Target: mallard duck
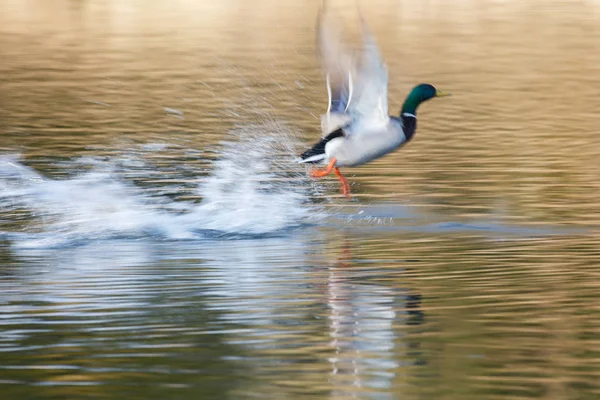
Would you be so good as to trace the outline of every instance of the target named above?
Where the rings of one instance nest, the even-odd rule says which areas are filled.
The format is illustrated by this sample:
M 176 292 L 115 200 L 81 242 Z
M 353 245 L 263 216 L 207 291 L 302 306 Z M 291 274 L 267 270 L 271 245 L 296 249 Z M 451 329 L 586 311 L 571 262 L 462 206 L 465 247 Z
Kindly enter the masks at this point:
M 325 164 L 325 169 L 313 169 L 309 175 L 314 178 L 325 177 L 333 170 L 341 182 L 341 190 L 346 197 L 350 198 L 350 185 L 338 168 L 363 165 L 387 154 L 407 143 L 413 138 L 417 126 L 416 110 L 421 103 L 432 98 L 450 95 L 437 89 L 431 84 L 419 84 L 412 89 L 405 101 L 398 117 L 388 115 L 388 105 L 387 92 L 388 80 L 387 69 L 380 56 L 376 43 L 363 19 L 363 48 L 358 60 L 354 60 L 350 53 L 346 51 L 336 31 L 331 24 L 326 23 L 323 11 L 318 18 L 318 39 L 320 56 L 326 75 L 327 90 L 329 99 L 327 111 L 321 118 L 321 126 L 323 138 L 310 149 L 301 154 L 299 163 Z

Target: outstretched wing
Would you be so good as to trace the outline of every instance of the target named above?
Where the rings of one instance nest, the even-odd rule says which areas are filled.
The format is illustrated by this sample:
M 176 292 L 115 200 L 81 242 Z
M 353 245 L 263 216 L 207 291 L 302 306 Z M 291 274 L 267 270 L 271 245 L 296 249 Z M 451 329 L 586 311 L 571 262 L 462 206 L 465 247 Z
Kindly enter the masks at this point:
M 318 20 L 318 43 L 319 55 L 326 78 L 328 97 L 328 104 L 326 112 L 321 119 L 323 135 L 326 135 L 335 130 L 350 122 L 351 118 L 347 113 L 351 102 L 354 90 L 354 77 L 356 73 L 352 55 L 343 42 L 338 28 L 328 17 L 324 11 L 321 11 Z
M 321 117 L 321 126 L 324 135 L 352 123 L 352 128 L 346 133 L 351 134 L 355 131 L 376 131 L 387 126 L 389 121 L 388 110 L 388 79 L 387 68 L 382 59 L 376 42 L 365 21 L 361 18 L 363 34 L 363 47 L 358 57 L 354 56 L 343 42 L 338 28 L 325 13 L 321 11 L 318 21 L 318 37 L 320 58 L 325 72 L 329 99 L 327 113 Z
M 372 34 L 365 21 L 362 19 L 363 37 L 363 47 L 353 96 L 348 112 L 354 116 L 360 127 L 368 127 L 369 130 L 376 130 L 377 128 L 386 126 L 389 120 L 388 111 L 388 75 L 386 66 L 381 58 L 378 47 Z

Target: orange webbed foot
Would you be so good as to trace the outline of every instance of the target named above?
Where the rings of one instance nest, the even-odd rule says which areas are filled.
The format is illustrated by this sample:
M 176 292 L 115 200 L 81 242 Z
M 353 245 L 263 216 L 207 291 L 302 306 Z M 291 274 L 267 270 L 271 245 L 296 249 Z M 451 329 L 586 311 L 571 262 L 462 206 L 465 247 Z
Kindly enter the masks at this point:
M 329 174 L 330 171 L 328 171 L 325 169 L 314 169 L 309 172 L 310 177 L 315 178 L 320 178 L 324 177 Z
M 326 168 L 324 169 L 314 169 L 309 172 L 309 175 L 313 178 L 320 178 L 325 176 L 329 174 L 334 167 L 336 160 L 335 158 L 332 158 L 330 162 Z
M 339 179 L 341 183 L 341 190 L 344 196 L 348 198 L 350 200 L 352 197 L 350 193 L 350 186 L 348 181 L 346 177 L 341 173 L 337 167 L 333 169 L 335 173 Z

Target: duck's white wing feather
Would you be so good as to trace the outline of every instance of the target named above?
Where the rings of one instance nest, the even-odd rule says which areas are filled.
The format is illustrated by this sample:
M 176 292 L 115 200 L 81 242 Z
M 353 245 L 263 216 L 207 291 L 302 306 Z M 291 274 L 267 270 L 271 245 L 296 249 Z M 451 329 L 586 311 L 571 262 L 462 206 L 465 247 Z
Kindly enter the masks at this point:
M 328 99 L 327 112 L 321 118 L 323 135 L 326 135 L 342 126 L 346 125 L 352 118 L 346 114 L 349 108 L 354 91 L 354 77 L 357 73 L 354 64 L 352 54 L 343 42 L 339 28 L 327 16 L 323 10 L 319 16 L 317 29 L 318 33 L 318 46 L 320 59 L 324 70 L 327 86 Z
M 353 117 L 357 124 L 356 129 L 366 128 L 370 131 L 385 127 L 389 123 L 388 108 L 388 75 L 387 68 L 382 59 L 377 45 L 374 38 L 364 20 L 362 21 L 363 33 L 363 50 L 361 56 L 359 69 L 355 84 L 354 93 L 349 108 L 349 112 Z

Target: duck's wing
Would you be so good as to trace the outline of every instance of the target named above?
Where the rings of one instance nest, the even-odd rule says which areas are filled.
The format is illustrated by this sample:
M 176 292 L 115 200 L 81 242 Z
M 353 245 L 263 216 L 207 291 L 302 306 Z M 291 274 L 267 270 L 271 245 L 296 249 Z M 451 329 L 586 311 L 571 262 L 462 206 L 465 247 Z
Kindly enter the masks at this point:
M 323 9 L 319 14 L 317 30 L 319 57 L 325 74 L 327 86 L 328 100 L 327 111 L 321 118 L 321 123 L 323 135 L 327 135 L 350 122 L 351 118 L 347 113 L 354 91 L 354 77 L 356 73 L 352 55 L 343 41 L 339 29 Z
M 378 47 L 372 34 L 365 21 L 362 19 L 363 37 L 363 46 L 358 73 L 355 82 L 354 93 L 349 107 L 348 112 L 353 115 L 357 129 L 368 128 L 369 131 L 375 131 L 386 126 L 389 122 L 388 109 L 388 75 L 387 68 L 381 57 Z

